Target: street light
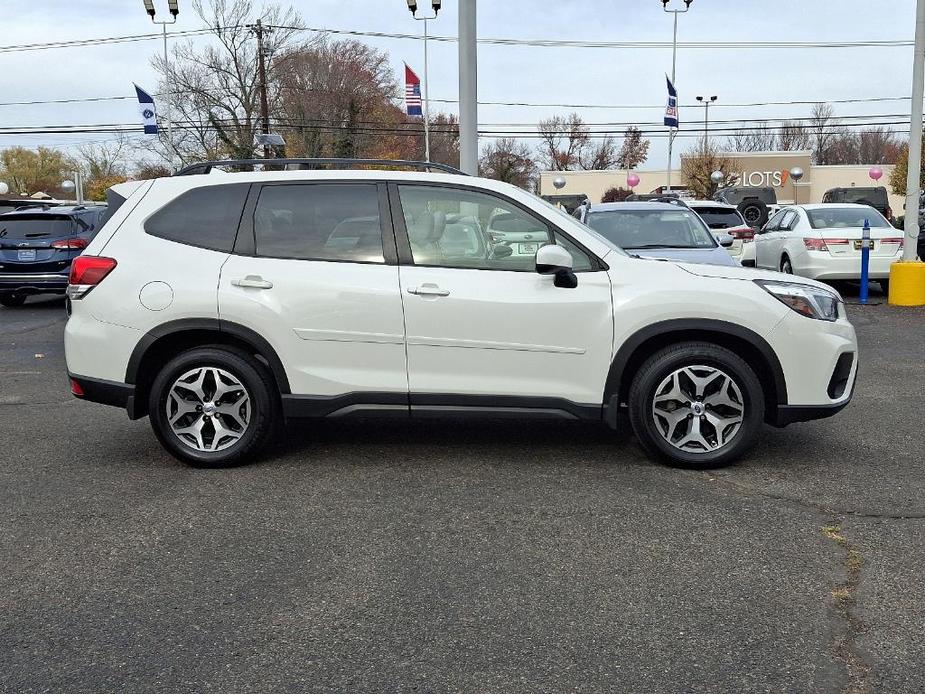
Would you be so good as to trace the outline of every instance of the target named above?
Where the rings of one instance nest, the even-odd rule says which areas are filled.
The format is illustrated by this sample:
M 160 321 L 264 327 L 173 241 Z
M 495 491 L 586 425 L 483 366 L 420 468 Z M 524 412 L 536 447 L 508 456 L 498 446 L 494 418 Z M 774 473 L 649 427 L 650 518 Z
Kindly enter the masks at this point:
M 423 113 L 425 144 L 425 160 L 430 162 L 429 119 L 428 86 L 428 20 L 436 19 L 442 4 L 442 0 L 432 0 L 431 5 L 433 12 L 433 16 L 418 17 L 416 13 L 418 9 L 417 0 L 407 0 L 408 7 L 414 19 L 420 21 L 424 21 L 424 62 L 423 85 Z
M 794 167 L 789 170 L 789 175 L 793 186 L 794 204 L 797 204 L 797 182 L 801 180 L 804 176 L 804 172 L 802 168 L 798 167 Z
M 709 119 L 708 117 L 710 105 L 716 101 L 718 97 L 716 95 L 708 97 L 697 95 L 696 100 L 704 105 L 705 109 L 704 128 L 704 147 L 706 150 L 708 143 L 708 131 Z
M 169 69 L 167 35 L 167 26 L 176 23 L 179 12 L 178 0 L 167 0 L 168 8 L 168 12 L 171 16 L 170 20 L 155 20 L 156 10 L 152 0 L 143 0 L 145 10 L 153 23 L 162 27 L 163 33 L 164 64 L 165 72 L 165 83 L 168 87 L 169 92 Z M 168 147 L 171 151 L 171 155 L 172 159 L 177 154 L 173 139 L 171 112 L 171 97 L 168 93 L 166 114 Z
M 668 9 L 671 0 L 661 0 L 663 7 L 663 11 L 674 15 L 673 24 L 673 37 L 672 62 L 671 83 L 676 87 L 676 66 L 677 44 L 678 15 L 689 11 L 691 5 L 694 0 L 683 0 L 685 6 L 684 9 Z M 673 143 L 676 133 L 672 131 L 669 132 L 668 155 L 668 191 L 671 192 L 672 157 L 673 147 Z

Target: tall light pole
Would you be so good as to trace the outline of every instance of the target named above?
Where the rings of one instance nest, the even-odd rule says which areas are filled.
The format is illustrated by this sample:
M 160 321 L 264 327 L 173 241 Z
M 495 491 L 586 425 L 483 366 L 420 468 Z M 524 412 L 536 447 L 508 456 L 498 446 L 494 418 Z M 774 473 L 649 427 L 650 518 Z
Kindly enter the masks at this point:
M 678 23 L 678 15 L 688 11 L 693 0 L 683 0 L 685 5 L 684 9 L 669 9 L 668 6 L 671 0 L 661 0 L 663 7 L 663 11 L 674 14 L 673 25 L 674 25 L 673 34 L 672 65 L 671 82 L 677 89 L 676 80 L 677 33 Z M 672 129 L 669 133 L 668 156 L 668 192 L 671 192 L 672 162 L 673 142 L 677 132 Z
M 476 0 L 459 0 L 459 25 L 458 29 L 459 71 L 459 118 L 460 140 L 460 167 L 463 172 L 472 175 L 478 175 L 478 148 L 477 125 L 478 119 L 477 96 L 477 23 Z
M 165 83 L 168 89 L 166 113 L 167 132 L 168 146 L 171 152 L 171 165 L 177 156 L 177 151 L 173 140 L 171 110 L 170 77 L 168 57 L 167 26 L 176 23 L 179 12 L 178 0 L 167 0 L 168 11 L 171 16 L 170 20 L 155 20 L 156 10 L 152 0 L 143 0 L 145 10 L 153 23 L 162 27 L 163 33 L 163 40 Z
M 704 105 L 705 109 L 704 124 L 704 149 L 708 149 L 709 108 L 712 103 L 716 102 L 718 97 L 716 95 L 708 97 L 697 95 L 696 100 Z
M 433 16 L 418 17 L 416 14 L 418 8 L 417 0 L 407 0 L 409 9 L 414 19 L 420 21 L 424 21 L 424 62 L 423 85 L 423 113 L 425 144 L 425 161 L 430 162 L 431 158 L 430 151 L 429 124 L 428 77 L 428 20 L 436 19 L 442 4 L 442 0 L 432 0 L 431 4 L 433 12 Z

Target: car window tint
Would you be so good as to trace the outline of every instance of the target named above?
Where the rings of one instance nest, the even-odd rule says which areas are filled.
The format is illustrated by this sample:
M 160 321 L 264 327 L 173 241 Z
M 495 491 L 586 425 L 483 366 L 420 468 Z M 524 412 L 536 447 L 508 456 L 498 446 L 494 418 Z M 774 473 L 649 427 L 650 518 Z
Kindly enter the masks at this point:
M 591 212 L 588 217 L 588 225 L 613 243 L 624 249 L 665 248 L 715 248 L 717 243 L 700 218 L 687 208 L 664 209 L 651 209 L 625 208 Z
M 567 238 L 558 233 L 554 234 L 556 244 L 561 246 L 571 254 L 573 261 L 573 265 L 572 269 L 577 272 L 590 270 L 594 267 L 592 261 L 588 254 L 581 250 L 577 245 Z
M 811 226 L 815 229 L 854 228 L 863 228 L 866 219 L 869 223 L 871 228 L 886 228 L 891 226 L 883 216 L 873 207 L 830 207 L 810 209 L 806 211 Z
M 787 210 L 783 215 L 780 221 L 779 225 L 779 229 L 783 231 L 792 230 L 793 227 L 796 220 L 796 213 L 791 210 Z
M 77 225 L 72 217 L 60 215 L 28 214 L 17 214 L 14 216 L 0 217 L 0 244 L 5 240 L 27 241 L 70 236 L 77 233 Z
M 696 207 L 695 211 L 711 229 L 726 229 L 745 225 L 744 221 L 737 210 L 732 208 L 716 207 Z
M 274 185 L 263 187 L 254 214 L 254 229 L 257 255 L 264 257 L 362 262 L 384 262 L 378 200 L 378 190 L 376 184 L 318 184 Z
M 546 223 L 499 198 L 488 194 L 438 187 L 399 185 L 401 204 L 415 264 L 450 267 L 526 271 L 535 271 L 535 258 L 537 250 L 543 245 L 555 242 Z
M 179 196 L 149 218 L 144 225 L 146 233 L 163 239 L 224 252 L 232 250 L 250 184 L 228 184 L 195 188 Z
M 761 230 L 761 233 L 777 230 L 780 222 L 784 214 L 784 211 L 779 211 L 769 220 Z

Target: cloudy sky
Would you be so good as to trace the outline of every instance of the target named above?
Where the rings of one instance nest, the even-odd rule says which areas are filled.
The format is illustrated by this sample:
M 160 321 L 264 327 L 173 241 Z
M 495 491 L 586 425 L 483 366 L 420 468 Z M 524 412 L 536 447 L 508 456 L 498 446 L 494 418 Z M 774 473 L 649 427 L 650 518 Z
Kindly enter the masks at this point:
M 912 47 L 816 48 L 756 48 L 751 42 L 912 40 L 914 28 L 914 0 L 778 0 L 695 0 L 689 12 L 679 18 L 679 41 L 712 42 L 720 47 L 678 49 L 677 81 L 682 104 L 691 104 L 698 93 L 719 96 L 710 120 L 765 119 L 807 116 L 809 105 L 734 106 L 748 103 L 885 98 L 910 94 Z M 14 48 L 26 44 L 151 33 L 153 29 L 139 0 L 2 0 L 0 52 L 0 129 L 15 126 L 136 122 L 138 112 L 132 100 L 16 106 L 10 102 L 132 95 L 132 81 L 154 89 L 156 81 L 149 59 L 162 48 L 159 40 L 119 44 L 24 51 Z M 653 145 L 646 168 L 664 167 L 666 144 L 660 123 L 665 96 L 664 74 L 671 71 L 671 49 L 663 47 L 582 48 L 487 45 L 479 47 L 479 101 L 490 102 L 618 105 L 623 108 L 576 108 L 589 124 L 635 123 L 652 132 Z M 479 37 L 589 41 L 670 41 L 672 27 L 658 0 L 480 0 L 478 22 Z M 423 23 L 412 21 L 404 0 L 291 0 L 308 28 L 403 33 L 421 32 Z M 528 130 L 538 119 L 569 110 L 552 107 L 481 105 L 478 118 L 484 130 Z M 456 44 L 431 42 L 430 94 L 435 99 L 452 100 L 457 97 Z M 847 117 L 886 115 L 885 121 L 908 120 L 909 100 L 833 104 L 837 114 Z M 369 43 L 389 52 L 398 76 L 402 61 L 422 68 L 422 42 L 390 38 L 364 38 Z M 50 135 L 0 135 L 0 148 L 13 145 L 70 147 L 81 139 L 102 140 L 106 135 Z M 444 9 L 431 27 L 432 35 L 456 36 L 457 1 L 444 0 Z M 188 0 L 182 0 L 178 29 L 201 28 Z M 682 108 L 682 119 L 690 128 L 702 122 L 703 108 Z M 455 110 L 455 104 L 434 103 L 433 110 Z M 688 148 L 693 139 L 681 139 L 676 151 Z M 166 10 L 166 0 L 154 0 L 160 11 Z M 739 47 L 721 47 L 734 41 Z

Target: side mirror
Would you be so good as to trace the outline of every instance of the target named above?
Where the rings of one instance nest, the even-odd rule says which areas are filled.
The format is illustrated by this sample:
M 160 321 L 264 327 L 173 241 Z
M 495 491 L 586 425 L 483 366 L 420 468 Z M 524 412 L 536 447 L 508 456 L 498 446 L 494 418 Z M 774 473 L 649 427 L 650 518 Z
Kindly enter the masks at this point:
M 540 247 L 536 254 L 536 272 L 540 274 L 554 274 L 554 286 L 564 288 L 576 288 L 578 284 L 577 275 L 572 271 L 573 261 L 571 254 L 560 246 L 552 244 Z
M 720 245 L 725 248 L 728 248 L 732 246 L 734 242 L 734 237 L 729 234 L 717 234 L 717 240 Z

